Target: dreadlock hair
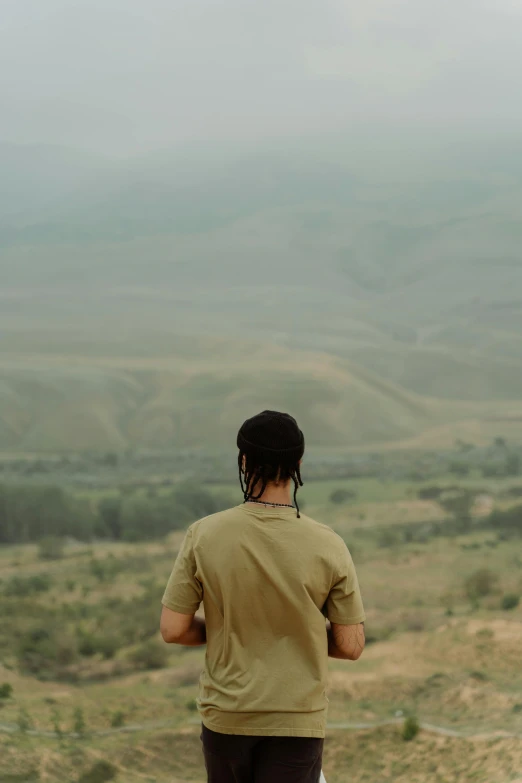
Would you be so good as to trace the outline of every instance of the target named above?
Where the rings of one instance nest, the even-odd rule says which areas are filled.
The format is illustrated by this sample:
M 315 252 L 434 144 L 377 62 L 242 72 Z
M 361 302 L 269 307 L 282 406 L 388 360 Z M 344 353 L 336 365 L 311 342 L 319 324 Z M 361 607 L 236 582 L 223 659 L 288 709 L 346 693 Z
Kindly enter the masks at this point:
M 304 436 L 295 419 L 287 413 L 265 410 L 244 422 L 237 435 L 239 479 L 245 502 L 249 500 L 258 500 L 263 494 L 269 482 L 293 480 L 294 486 L 293 496 L 298 518 L 300 514 L 297 498 L 298 487 L 303 485 L 300 472 L 299 462 L 304 452 Z M 259 485 L 259 490 L 256 495 L 252 494 Z

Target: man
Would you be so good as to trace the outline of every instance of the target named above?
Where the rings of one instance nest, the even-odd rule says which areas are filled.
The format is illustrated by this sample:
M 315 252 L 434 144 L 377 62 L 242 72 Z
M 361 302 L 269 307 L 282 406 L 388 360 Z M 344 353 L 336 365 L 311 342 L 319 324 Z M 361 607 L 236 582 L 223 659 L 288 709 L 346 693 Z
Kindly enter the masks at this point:
M 353 561 L 342 539 L 328 527 L 299 514 L 296 491 L 302 483 L 300 469 L 305 439 L 295 420 L 287 414 L 266 410 L 243 423 L 237 437 L 239 477 L 244 496 L 243 504 L 195 522 L 188 530 L 163 597 L 161 630 L 164 641 L 184 645 L 207 645 L 205 667 L 200 680 L 198 706 L 202 720 L 202 741 L 209 783 L 317 783 L 320 777 L 327 708 L 328 656 L 355 661 L 364 650 L 364 612 Z M 205 620 L 194 616 L 203 601 Z M 293 481 L 293 505 L 289 490 Z

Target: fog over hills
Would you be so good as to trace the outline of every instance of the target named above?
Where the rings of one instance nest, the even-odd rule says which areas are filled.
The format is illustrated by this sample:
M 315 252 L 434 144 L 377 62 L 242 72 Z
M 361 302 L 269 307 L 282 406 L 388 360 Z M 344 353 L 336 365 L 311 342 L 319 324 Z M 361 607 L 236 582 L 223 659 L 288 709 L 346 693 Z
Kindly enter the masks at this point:
M 518 438 L 522 385 L 522 143 L 518 75 L 521 69 L 522 13 L 513 0 L 457 0 L 453 3 L 373 0 L 364 4 L 334 0 L 306 4 L 285 0 L 256 3 L 204 0 L 96 0 L 84 5 L 66 0 L 6 2 L 0 29 L 0 450 L 201 446 L 210 409 L 214 423 L 207 439 L 217 446 L 232 437 L 236 418 L 268 404 L 299 411 L 313 445 L 336 449 L 451 443 L 459 436 L 479 443 L 498 434 Z
M 522 295 L 521 218 L 522 173 L 513 152 L 513 168 L 507 166 L 505 148 L 486 156 L 484 147 L 459 153 L 447 145 L 406 149 L 403 143 L 377 167 L 362 143 L 360 157 L 338 142 L 336 149 L 295 150 L 266 148 L 248 156 L 199 159 L 169 155 L 122 161 L 58 148 L 1 146 L 10 184 L 1 215 L 2 422 L 0 446 L 5 449 L 119 448 L 131 444 L 164 447 L 197 444 L 204 433 L 189 423 L 211 409 L 221 422 L 211 438 L 216 445 L 228 432 L 223 422 L 268 402 L 300 411 L 317 444 L 348 447 L 405 442 L 452 423 L 479 438 L 518 419 L 518 402 L 522 397 Z M 492 406 L 498 406 L 499 425 L 490 424 Z

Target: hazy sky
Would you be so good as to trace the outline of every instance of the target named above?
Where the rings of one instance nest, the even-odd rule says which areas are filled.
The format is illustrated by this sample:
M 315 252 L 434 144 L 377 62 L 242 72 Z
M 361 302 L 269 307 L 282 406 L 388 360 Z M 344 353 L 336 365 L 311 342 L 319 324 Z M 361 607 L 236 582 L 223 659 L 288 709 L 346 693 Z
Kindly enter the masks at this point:
M 110 153 L 144 151 L 176 146 L 189 140 L 230 144 L 330 132 L 353 126 L 392 126 L 517 128 L 522 125 L 519 79 L 522 71 L 522 0 L 2 0 L 0 11 L 0 140 L 34 143 L 44 142 L 89 148 Z

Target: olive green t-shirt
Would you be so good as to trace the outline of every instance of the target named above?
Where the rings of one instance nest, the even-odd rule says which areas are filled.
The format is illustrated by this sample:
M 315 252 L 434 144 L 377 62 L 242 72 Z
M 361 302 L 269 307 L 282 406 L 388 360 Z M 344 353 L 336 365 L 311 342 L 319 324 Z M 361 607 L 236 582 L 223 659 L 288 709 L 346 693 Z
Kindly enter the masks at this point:
M 207 631 L 206 665 L 201 675 L 198 706 L 204 725 L 218 733 L 248 735 L 324 737 L 328 700 L 326 695 L 328 664 L 325 618 L 339 624 L 357 624 L 366 619 L 352 559 L 344 542 L 334 531 L 304 515 L 298 518 L 293 508 L 275 508 L 244 504 L 199 520 L 189 527 L 162 599 L 166 607 L 179 613 L 194 614 L 203 601 Z

